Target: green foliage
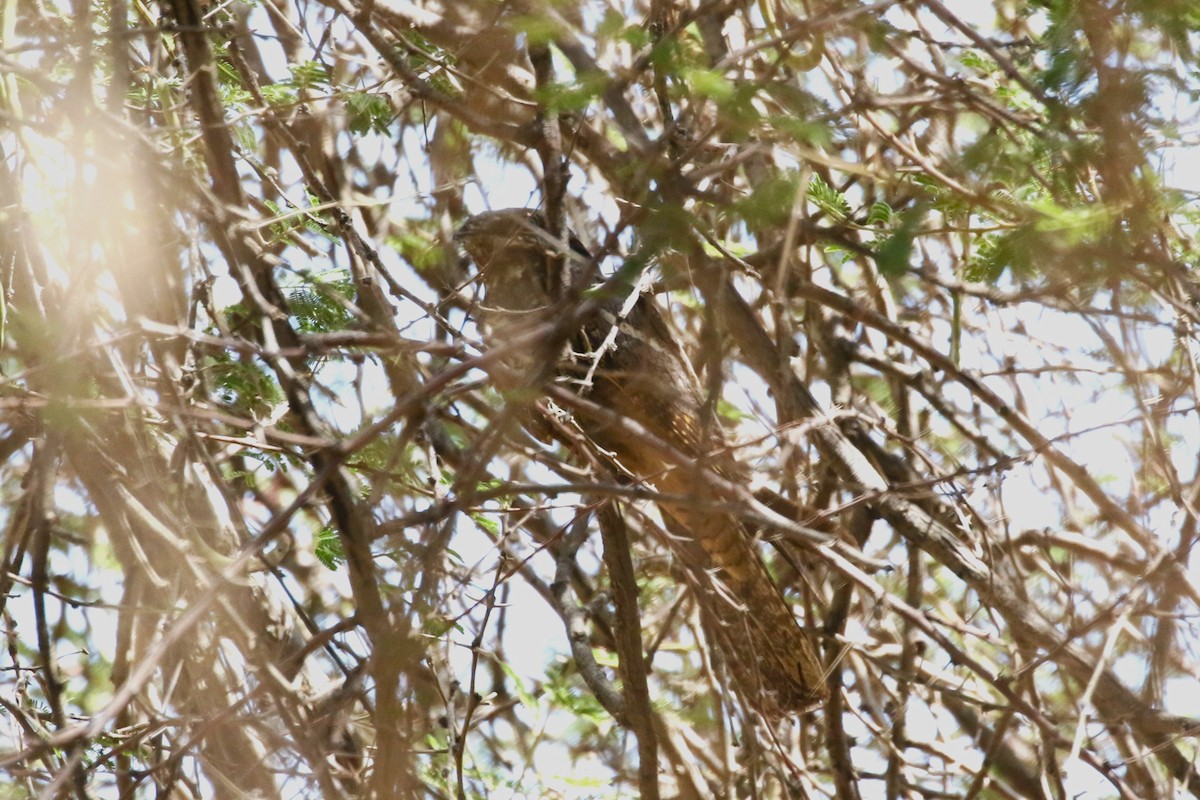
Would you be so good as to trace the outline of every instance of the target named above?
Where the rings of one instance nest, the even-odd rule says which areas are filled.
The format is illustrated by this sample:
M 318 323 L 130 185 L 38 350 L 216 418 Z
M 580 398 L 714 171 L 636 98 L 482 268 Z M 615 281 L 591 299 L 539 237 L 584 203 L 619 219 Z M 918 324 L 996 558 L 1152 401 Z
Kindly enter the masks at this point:
M 579 736 L 589 729 L 594 730 L 599 727 L 611 727 L 611 719 L 592 693 L 583 688 L 582 680 L 574 671 L 569 662 L 561 661 L 549 668 L 547 672 L 546 695 L 553 705 L 569 712 L 574 718 L 574 726 Z
M 273 200 L 267 199 L 263 203 L 277 215 L 268 228 L 272 235 L 271 243 L 286 243 L 295 241 L 295 234 L 304 230 L 330 240 L 334 238 L 327 229 L 322 218 L 322 211 L 316 210 L 286 209 Z M 311 204 L 315 204 L 315 198 L 310 195 L 307 198 Z
M 836 221 L 842 221 L 850 217 L 850 205 L 846 198 L 843 194 L 827 184 L 821 176 L 816 175 L 811 178 L 807 190 L 807 198 L 819 209 L 827 214 Z
M 232 126 L 233 134 L 239 148 L 244 152 L 253 152 L 257 149 L 258 143 L 258 138 L 256 129 L 251 125 L 247 123 L 239 123 Z
M 241 75 L 231 63 L 223 58 L 218 58 L 217 63 L 217 75 L 222 94 L 222 99 L 225 105 L 244 106 L 252 99 L 249 91 L 244 88 Z
M 914 241 L 922 215 L 919 210 L 911 210 L 901 213 L 899 227 L 886 238 L 876 249 L 875 259 L 881 273 L 888 277 L 898 277 L 908 271 L 911 263 Z
M 346 108 L 348 129 L 352 132 L 361 135 L 369 133 L 387 134 L 395 115 L 389 101 L 383 96 L 361 92 L 347 92 L 341 96 Z
M 621 30 L 618 38 L 622 41 L 634 48 L 639 50 L 650 46 L 652 42 L 652 36 L 645 26 L 638 24 L 631 24 L 626 26 Z
M 277 383 L 261 364 L 251 359 L 239 358 L 228 352 L 220 351 L 209 355 L 205 360 L 204 371 L 218 400 L 238 415 L 254 419 L 261 419 L 269 417 L 274 407 L 283 401 L 284 395 Z
M 421 628 L 423 634 L 435 638 L 443 637 L 451 631 L 463 632 L 463 627 L 452 618 L 441 615 L 427 615 L 422 618 Z
M 989 235 L 980 240 L 964 272 L 966 280 L 995 284 L 1007 270 L 1019 276 L 1029 276 L 1033 271 L 1034 257 L 1038 250 L 1041 239 L 1032 225 L 1021 225 L 1002 233 Z
M 471 518 L 478 526 L 489 534 L 494 539 L 499 537 L 502 533 L 499 521 L 483 514 L 470 514 Z
M 311 60 L 288 65 L 288 69 L 291 76 L 291 84 L 299 89 L 329 88 L 331 79 L 328 67 L 320 62 Z
M 598 42 L 608 42 L 618 35 L 626 26 L 626 17 L 614 8 L 607 7 L 603 10 L 603 15 L 594 32 Z
M 514 15 L 511 19 L 511 24 L 514 29 L 527 37 L 529 43 L 535 45 L 543 45 L 552 43 L 561 33 L 561 27 L 552 15 L 528 14 L 530 15 Z
M 389 235 L 386 241 L 387 245 L 393 249 L 418 272 L 425 272 L 440 267 L 444 256 L 442 244 L 434 239 L 425 228 L 412 224 Z
M 604 91 L 609 79 L 606 74 L 597 71 L 579 74 L 573 83 L 553 83 L 546 87 L 535 92 L 535 98 L 549 110 L 559 112 L 575 112 L 584 110 Z
M 1059 205 L 1049 200 L 1043 200 L 1026 206 L 1028 217 L 1023 221 L 1003 231 L 985 236 L 978 243 L 964 274 L 970 280 L 994 283 L 1007 271 L 1019 278 L 1047 274 L 1060 278 L 1067 277 L 1081 288 L 1103 278 L 1106 273 L 1105 263 L 1110 255 L 1122 261 L 1120 254 L 1125 248 L 1119 242 L 1119 233 L 1112 230 L 1110 214 L 1102 207 L 1095 204 L 1069 207 Z
M 458 87 L 451 81 L 446 70 L 456 64 L 457 59 L 453 52 L 439 46 L 424 36 L 416 27 L 407 29 L 404 37 L 405 45 L 397 47 L 392 55 L 402 62 L 441 94 L 450 98 L 458 98 L 460 94 Z
M 886 227 L 892 223 L 895 213 L 888 203 L 880 201 L 876 201 L 869 209 L 866 221 L 866 226 L 875 226 Z
M 800 174 L 795 171 L 777 171 L 755 186 L 750 195 L 736 202 L 733 206 L 734 213 L 752 226 L 766 226 L 782 224 L 790 218 L 800 184 Z
M 180 89 L 182 82 L 180 78 L 173 76 L 147 76 L 131 84 L 126 96 L 127 101 L 131 107 L 148 110 L 161 111 L 170 104 L 163 103 L 164 98 L 170 97 Z
M 340 538 L 335 529 L 330 526 L 324 526 L 318 531 L 314 545 L 314 555 L 327 569 L 336 570 L 346 562 L 346 555 Z
M 355 317 L 349 308 L 355 294 L 354 283 L 342 272 L 332 272 L 327 278 L 315 279 L 301 287 L 288 291 L 288 306 L 301 331 L 311 333 L 320 333 L 347 329 L 354 323 Z
M 385 472 L 387 478 L 397 482 L 411 482 L 416 479 L 417 468 L 420 458 L 413 444 L 403 445 L 395 434 L 388 433 L 373 438 L 370 442 L 356 451 L 348 462 L 348 466 L 368 474 L 376 481 L 380 480 Z
M 287 83 L 274 83 L 261 86 L 261 93 L 268 104 L 272 106 L 287 106 L 293 104 L 297 101 L 297 94 L 294 88 Z
M 828 102 L 791 81 L 774 81 L 763 84 L 756 94 L 768 109 L 758 124 L 763 136 L 776 140 L 791 141 L 816 146 L 825 146 L 832 141 L 834 133 L 831 123 L 832 110 Z
M 747 418 L 748 415 L 742 409 L 722 398 L 718 400 L 716 411 L 722 422 L 729 426 L 733 426 Z
M 769 115 L 763 118 L 761 127 L 793 142 L 802 143 L 820 147 L 829 144 L 832 138 L 832 133 L 829 125 L 824 121 L 808 119 L 790 114 L 782 115 Z
M 718 100 L 729 100 L 735 95 L 735 85 L 719 71 L 695 67 L 688 67 L 680 70 L 680 75 L 690 93 Z

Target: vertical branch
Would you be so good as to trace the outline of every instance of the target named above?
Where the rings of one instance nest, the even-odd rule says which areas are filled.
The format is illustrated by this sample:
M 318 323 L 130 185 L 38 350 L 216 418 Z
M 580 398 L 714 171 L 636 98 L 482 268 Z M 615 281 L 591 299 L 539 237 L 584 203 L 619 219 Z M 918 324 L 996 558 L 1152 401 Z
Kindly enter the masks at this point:
M 31 561 L 31 583 L 39 657 L 46 700 L 49 707 L 51 720 L 56 730 L 62 730 L 67 725 L 67 715 L 64 709 L 64 694 L 65 686 L 58 673 L 55 640 L 47 615 L 46 596 L 50 591 L 50 578 L 48 566 L 52 535 L 51 509 L 54 475 L 58 459 L 58 448 L 52 436 L 35 447 L 30 466 L 29 481 L 32 508 L 29 520 L 32 536 Z M 87 776 L 78 757 L 81 743 L 75 742 L 65 749 L 68 757 L 63 760 L 64 768 L 70 771 L 75 794 L 82 799 L 86 798 Z M 56 783 L 65 777 L 60 775 Z
M 479 705 L 480 697 L 477 691 L 477 681 L 481 649 L 485 633 L 492 615 L 496 608 L 496 595 L 506 571 L 507 557 L 502 549 L 500 559 L 495 568 L 493 582 L 484 599 L 484 614 L 475 637 L 471 644 L 471 659 L 465 709 L 459 734 L 453 738 L 451 754 L 455 765 L 456 777 L 456 789 L 458 800 L 466 800 L 466 792 L 464 762 L 466 754 L 466 738 L 471 726 L 474 715 Z M 448 719 L 447 724 L 452 732 L 456 723 L 454 719 Z
M 564 201 L 569 169 L 564 157 L 558 115 L 553 94 L 554 73 L 551 50 L 546 43 L 529 45 L 529 58 L 533 66 L 540 101 L 536 122 L 538 130 L 536 148 L 543 165 L 544 221 L 547 230 L 560 245 L 550 256 L 548 289 L 552 298 L 559 298 L 572 288 L 569 271 L 564 268 L 566 255 L 569 249 L 566 230 Z
M 897 700 L 891 730 L 892 747 L 890 751 L 887 772 L 887 795 L 890 800 L 897 800 L 905 794 L 907 783 L 904 772 L 904 752 L 907 748 L 906 715 L 912 687 L 912 679 L 916 656 L 915 631 L 908 619 L 902 622 L 903 637 L 901 655 L 898 670 Z M 921 607 L 921 585 L 924 572 L 919 550 L 909 542 L 906 593 L 905 602 L 912 607 Z
M 604 559 L 610 575 L 616 609 L 616 639 L 628 721 L 637 739 L 639 758 L 638 776 L 640 793 L 643 800 L 656 800 L 659 796 L 657 746 L 647 682 L 647 667 L 643 652 L 636 577 L 630 551 L 630 544 L 625 521 L 614 502 L 605 502 L 598 513 L 604 548 Z
M 664 34 L 674 26 L 676 13 L 673 0 L 652 0 L 649 18 L 647 26 L 656 50 L 673 44 L 669 39 L 667 45 L 663 44 Z M 666 74 L 658 58 L 653 62 L 652 81 L 659 110 L 662 116 L 664 130 L 673 132 L 676 122 L 671 103 Z M 673 144 L 676 148 L 679 141 L 672 139 Z
M 608 680 L 599 664 L 594 659 L 585 625 L 585 611 L 569 599 L 571 575 L 575 567 L 574 558 L 579 548 L 586 540 L 588 532 L 585 515 L 579 518 L 564 537 L 556 559 L 556 571 L 554 580 L 550 587 L 552 600 L 567 629 L 570 650 L 581 677 L 603 708 L 607 711 L 621 724 L 625 724 L 626 716 L 625 699 Z
M 839 653 L 830 658 L 827 653 L 829 698 L 825 707 L 827 729 L 826 741 L 837 798 L 841 800 L 860 800 L 861 796 L 851 754 L 852 743 L 844 727 L 846 704 L 844 688 L 844 669 Z M 840 633 L 844 633 L 855 591 L 855 584 L 843 576 L 836 589 L 825 621 L 827 637 L 830 649 L 836 648 Z M 856 544 L 860 547 L 868 540 L 874 518 L 868 510 L 860 506 L 849 513 L 848 526 Z

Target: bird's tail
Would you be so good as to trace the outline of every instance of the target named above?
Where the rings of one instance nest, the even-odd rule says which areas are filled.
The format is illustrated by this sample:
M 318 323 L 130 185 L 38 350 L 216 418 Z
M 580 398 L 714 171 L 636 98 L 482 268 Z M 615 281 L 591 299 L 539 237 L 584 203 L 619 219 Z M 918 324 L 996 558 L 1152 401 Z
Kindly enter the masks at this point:
M 670 516 L 673 547 L 687 567 L 700 604 L 706 635 L 713 647 L 718 649 L 738 690 L 753 705 L 771 714 L 805 711 L 828 697 L 823 668 L 812 636 L 799 625 L 792 610 L 771 579 L 742 523 L 731 514 L 713 509 L 664 503 L 664 511 Z

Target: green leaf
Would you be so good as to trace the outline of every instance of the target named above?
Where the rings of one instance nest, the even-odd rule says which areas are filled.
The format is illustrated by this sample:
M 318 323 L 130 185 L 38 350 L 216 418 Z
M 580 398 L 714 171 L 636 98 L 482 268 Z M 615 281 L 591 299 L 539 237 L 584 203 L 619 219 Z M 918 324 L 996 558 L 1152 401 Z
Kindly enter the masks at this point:
M 685 81 L 692 93 L 718 100 L 730 99 L 734 93 L 734 85 L 720 72 L 712 70 L 696 68 L 686 68 L 680 71 L 682 79 Z
M 593 648 L 592 653 L 597 664 L 611 668 L 615 670 L 619 667 L 619 660 L 616 654 L 606 649 L 598 648 Z
M 443 252 L 440 244 L 424 230 L 414 226 L 389 235 L 385 240 L 387 245 L 393 249 L 417 271 L 422 272 L 437 268 L 442 264 Z
M 205 367 L 217 398 L 221 403 L 239 414 L 252 418 L 266 418 L 274 407 L 284 399 L 283 392 L 270 374 L 255 361 L 236 359 L 228 352 L 217 352 L 208 358 Z M 239 315 L 239 307 L 235 306 L 226 311 L 232 324 Z
M 508 663 L 502 661 L 498 662 L 500 668 L 511 682 L 515 693 L 521 704 L 528 708 L 536 708 L 538 704 L 537 700 L 528 690 L 521 678 Z
M 776 114 L 765 117 L 766 123 L 772 128 L 794 142 L 807 144 L 818 147 L 825 147 L 832 139 L 832 131 L 830 126 L 825 122 L 804 119 L 789 115 L 782 115 Z
M 574 84 L 554 83 L 534 93 L 536 99 L 552 111 L 583 111 L 597 97 L 603 92 L 608 82 L 608 76 L 601 71 L 580 74 Z
M 885 226 L 892 222 L 894 215 L 894 210 L 886 203 L 881 201 L 873 204 L 868 212 L 867 221 L 868 226 L 874 225 Z
M 241 87 L 241 76 L 235 67 L 225 59 L 217 60 L 217 71 L 219 84 Z
M 340 539 L 333 528 L 325 526 L 318 532 L 314 549 L 314 553 L 317 558 L 327 569 L 336 570 L 346 562 L 346 556 Z
M 255 128 L 248 124 L 239 124 L 233 125 L 233 131 L 239 147 L 243 152 L 254 152 L 257 147 L 257 134 Z
M 538 14 L 511 16 L 509 23 L 513 29 L 526 35 L 529 44 L 550 44 L 562 34 L 562 26 L 551 16 Z
M 292 85 L 298 88 L 328 87 L 330 81 L 329 71 L 325 65 L 315 61 L 307 61 L 297 64 L 289 65 Z
M 471 514 L 470 517 L 476 524 L 494 538 L 499 538 L 501 531 L 499 523 L 495 520 L 481 514 Z
M 344 95 L 343 100 L 347 113 L 347 123 L 351 132 L 362 135 L 370 133 L 386 134 L 395 115 L 390 103 L 381 95 L 359 92 L 352 92 Z
M 308 333 L 325 333 L 338 330 L 344 330 L 354 324 L 355 318 L 347 307 L 347 301 L 352 300 L 354 293 L 354 287 L 351 281 L 341 273 L 336 273 L 339 277 L 332 280 L 315 280 L 311 285 L 291 290 L 288 294 L 288 306 L 300 329 Z
M 735 203 L 734 210 L 748 223 L 755 226 L 764 226 L 781 224 L 787 221 L 791 215 L 799 184 L 799 173 L 792 171 L 774 173 L 756 185 L 749 196 Z
M 850 206 L 845 196 L 825 182 L 823 178 L 818 175 L 813 177 L 809 183 L 807 196 L 809 201 L 834 219 L 840 221 L 847 219 L 850 214 Z
M 602 19 L 596 28 L 595 35 L 598 40 L 609 40 L 621 33 L 625 29 L 627 22 L 626 17 L 614 9 L 610 8 L 606 8 Z
M 993 284 L 1009 269 L 1021 274 L 1027 274 L 1032 270 L 1033 254 L 1038 248 L 1042 238 L 1036 231 L 1032 224 L 1025 224 L 1008 231 L 987 237 L 981 241 L 963 274 L 969 280 Z
M 724 420 L 730 423 L 735 424 L 745 419 L 748 415 L 741 409 L 724 399 L 719 399 L 717 405 L 717 414 Z
M 887 277 L 898 277 L 906 273 L 910 266 L 915 235 L 921 214 L 915 211 L 902 214 L 900 227 L 877 248 L 875 256 L 880 272 Z
M 441 615 L 430 615 L 422 619 L 422 632 L 433 637 L 440 637 L 452 630 L 462 631 L 462 627 L 451 618 Z
M 297 101 L 297 95 L 294 87 L 286 83 L 275 83 L 264 85 L 261 90 L 264 99 L 272 106 L 280 106 L 291 105 Z
M 621 32 L 620 39 L 635 49 L 640 50 L 650 45 L 652 41 L 652 35 L 645 27 L 639 24 L 632 24 L 625 27 Z

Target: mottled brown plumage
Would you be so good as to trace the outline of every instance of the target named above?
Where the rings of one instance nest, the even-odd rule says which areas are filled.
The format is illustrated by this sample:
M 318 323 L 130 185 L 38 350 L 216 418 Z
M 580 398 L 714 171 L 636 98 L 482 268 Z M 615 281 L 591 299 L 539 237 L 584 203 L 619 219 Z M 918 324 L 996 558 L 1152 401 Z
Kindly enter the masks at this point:
M 746 529 L 734 515 L 720 510 L 709 484 L 696 472 L 707 468 L 725 479 L 740 480 L 745 471 L 729 451 L 719 429 L 702 426 L 703 395 L 695 372 L 652 302 L 640 298 L 622 318 L 620 300 L 606 301 L 571 340 L 572 357 L 559 359 L 557 372 L 580 378 L 595 370 L 586 395 L 593 402 L 634 422 L 694 461 L 694 470 L 668 462 L 656 446 L 620 427 L 588 419 L 578 420 L 584 431 L 630 473 L 653 484 L 664 495 L 696 498 L 693 502 L 661 502 L 661 508 L 674 521 L 672 544 L 696 585 L 708 637 L 719 646 L 743 695 L 759 708 L 772 712 L 801 711 L 821 701 L 827 694 L 816 649 L 769 576 Z M 498 343 L 533 324 L 544 322 L 559 293 L 552 274 L 557 248 L 535 211 L 512 209 L 476 215 L 464 224 L 455 238 L 477 265 L 486 291 L 480 314 L 491 342 Z M 573 238 L 566 252 L 559 253 L 568 284 L 592 267 L 585 249 Z M 549 376 L 543 354 L 513 361 L 510 365 L 532 378 Z

